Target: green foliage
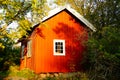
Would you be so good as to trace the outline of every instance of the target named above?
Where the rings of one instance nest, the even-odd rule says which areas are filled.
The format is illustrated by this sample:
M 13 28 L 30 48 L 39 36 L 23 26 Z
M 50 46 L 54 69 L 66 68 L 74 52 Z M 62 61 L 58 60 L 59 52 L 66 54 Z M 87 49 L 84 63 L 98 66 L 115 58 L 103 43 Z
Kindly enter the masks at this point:
M 16 76 L 17 75 L 19 71 L 19 67 L 17 66 L 10 66 L 8 72 L 9 74 L 6 76 Z
M 120 23 L 118 17 L 115 15 L 120 15 L 120 14 L 116 12 L 119 12 L 120 6 L 120 2 L 118 2 L 118 0 L 113 1 L 109 0 L 111 1 L 104 0 L 106 1 L 94 1 L 90 0 L 90 3 L 89 1 L 87 2 L 91 4 L 87 6 L 87 4 L 86 3 L 86 7 L 84 11 L 89 11 L 85 13 L 85 17 L 89 19 L 96 27 L 97 28 L 97 32 L 96 32 L 91 35 L 90 34 L 90 39 L 88 40 L 87 47 L 88 47 L 86 52 L 85 55 L 85 61 L 84 65 L 86 68 L 89 75 L 89 78 L 92 80 L 119 80 L 120 76 L 119 77 L 120 69 L 120 35 L 120 30 L 119 25 Z M 93 3 L 96 3 L 96 7 L 94 7 Z M 92 12 L 91 10 L 92 8 Z
M 13 77 L 18 76 L 16 77 L 21 77 L 29 79 L 33 78 L 35 76 L 34 72 L 29 69 L 27 69 L 19 70 L 19 66 L 10 66 L 9 70 L 8 71 L 9 74 L 8 75 L 9 77 Z
M 0 70 L 4 70 L 8 69 L 10 65 L 19 64 L 19 62 L 20 56 L 19 58 L 20 54 L 19 55 L 20 51 L 19 53 L 19 47 L 17 48 L 18 47 L 14 48 L 13 45 L 14 42 L 10 40 L 10 39 L 6 37 L 7 38 L 5 38 L 2 40 L 0 40 L 1 44 L 2 42 L 4 46 L 5 46 L 3 50 L 0 51 Z
M 46 13 L 49 9 L 49 8 L 46 3 L 46 0 L 28 0 L 30 1 L 22 0 L 12 0 L 4 1 L 6 0 L 1 0 L 0 3 L 1 3 L 0 8 L 1 9 L 2 9 L 1 13 L 0 14 L 0 25 L 2 29 L 4 27 L 2 27 L 4 24 L 8 26 L 13 22 L 14 22 L 18 23 L 18 27 L 19 26 L 17 30 L 16 29 L 16 33 L 18 30 L 19 37 L 17 34 L 18 39 L 19 38 L 23 35 L 28 35 L 25 31 L 29 30 L 31 26 L 36 25 L 34 24 L 40 23 L 43 17 L 45 17 Z M 29 16 L 26 15 L 29 14 Z
M 33 79 L 35 76 L 34 72 L 28 69 L 19 70 L 19 66 L 13 65 L 15 66 L 10 66 L 8 70 L 9 71 L 1 71 L 0 74 L 0 79 L 3 78 L 1 79 L 8 77 L 16 77 L 20 78 Z
M 28 20 L 22 20 L 20 21 L 19 21 L 18 34 L 20 35 L 18 35 L 20 38 L 24 36 L 28 36 L 29 34 L 30 33 L 26 32 L 32 30 L 30 29 L 31 27 L 30 28 L 31 24 Z
M 85 54 L 85 58 L 84 65 L 85 68 L 88 73 L 88 77 L 92 80 L 119 80 L 120 78 L 120 29 L 120 17 L 119 19 L 120 13 L 120 1 L 118 0 L 69 0 L 59 0 L 54 2 L 59 5 L 61 5 L 72 4 L 70 5 L 74 8 L 90 21 L 97 28 L 97 32 L 90 34 L 90 38 L 87 44 L 87 50 Z M 0 70 L 4 70 L 8 69 L 10 65 L 20 64 L 19 63 L 19 56 L 20 56 L 19 52 L 19 48 L 13 48 L 16 39 L 29 34 L 25 31 L 30 30 L 30 27 L 36 23 L 40 22 L 42 18 L 46 15 L 46 11 L 50 9 L 46 6 L 46 0 L 28 0 L 30 1 L 22 0 L 0 0 L 1 6 L 0 4 L 0 9 L 4 10 L 0 13 Z M 20 71 L 14 67 L 10 67 L 10 70 L 4 74 L 1 71 L 0 74 L 7 75 L 9 71 L 9 75 L 15 75 L 23 77 L 34 76 L 34 73 L 28 70 L 24 70 Z M 14 30 L 10 29 L 8 30 L 6 29 L 8 25 L 10 25 L 13 21 L 17 22 L 19 27 L 18 28 Z M 49 77 L 46 79 L 51 80 L 55 80 L 55 78 L 51 78 Z M 30 18 L 29 18 L 25 15 L 27 14 L 30 13 Z M 81 79 L 78 77 L 79 78 L 74 78 L 71 79 Z M 83 78 L 83 80 L 87 80 L 87 78 Z
M 13 45 L 14 43 L 15 45 L 15 41 L 14 40 L 16 36 L 16 33 L 14 32 L 11 33 L 11 30 L 8 31 L 10 31 L 9 35 L 7 30 L 6 27 L 8 26 L 2 26 L 4 27 L 0 28 L 1 33 L 0 34 L 1 35 L 0 42 L 0 70 L 4 70 L 8 69 L 10 65 L 19 64 L 19 55 L 20 57 L 19 51 L 19 47 L 14 48 Z
M 106 0 L 102 1 L 99 1 L 95 0 L 97 1 L 90 0 L 89 1 L 85 1 L 87 2 L 83 5 L 86 5 L 86 8 L 82 11 L 86 13 L 84 16 L 88 19 L 89 19 L 90 23 L 91 21 L 97 29 L 100 30 L 102 29 L 102 27 L 110 26 L 115 27 L 120 27 L 118 26 L 120 23 L 119 21 L 120 19 L 118 19 L 118 16 L 120 16 L 119 9 L 120 11 L 120 4 L 119 0 L 114 0 L 116 1 L 110 0 L 111 1 Z M 90 5 L 87 5 L 88 4 Z
M 89 75 L 91 79 L 95 80 L 98 79 L 96 80 L 100 79 L 99 80 L 103 79 L 108 80 L 114 80 L 112 79 L 118 80 L 120 77 L 119 75 L 120 71 L 120 67 L 119 69 L 120 63 L 120 37 L 119 39 L 120 34 L 119 29 L 114 28 L 110 27 L 103 27 L 102 31 L 101 29 L 101 34 L 99 33 L 95 33 L 96 37 L 91 36 L 93 37 L 88 41 L 88 48 L 87 52 L 90 52 L 84 55 L 86 56 L 88 61 L 85 62 L 88 62 L 90 66 L 89 67 L 90 71 L 89 72 L 90 75 Z M 98 37 L 100 34 L 101 38 Z
M 29 69 L 24 69 L 22 70 L 16 73 L 18 74 L 16 76 L 22 77 L 30 79 L 34 78 L 35 75 L 34 72 Z
M 12 78 L 11 79 L 15 77 L 17 78 L 15 79 L 21 79 L 19 78 L 23 79 L 22 78 L 26 79 L 35 80 L 40 80 L 38 79 L 43 80 L 89 80 L 87 75 L 86 74 L 81 72 L 71 73 L 72 74 L 66 73 L 64 75 L 64 73 L 60 75 L 56 76 L 53 76 L 53 74 L 50 74 L 50 76 L 47 76 L 43 78 L 39 75 L 41 74 L 36 74 L 32 71 L 29 69 L 27 69 L 19 70 L 19 66 L 13 65 L 15 66 L 10 66 L 9 70 L 7 71 L 1 71 L 0 74 L 0 79 L 8 78 Z
M 57 0 L 53 2 L 60 6 L 63 6 L 67 4 L 68 0 Z
M 8 1 L 4 0 L 0 0 L 0 11 L 1 9 L 0 14 L 0 70 L 7 70 L 11 64 L 12 65 L 18 64 L 19 66 L 20 53 L 20 49 L 19 47 L 15 47 L 16 43 L 17 40 L 22 37 L 25 36 L 29 35 L 30 34 L 26 31 L 30 30 L 31 26 L 33 26 L 35 24 L 40 23 L 42 19 L 46 14 L 46 13 L 49 9 L 47 5 L 46 4 L 46 0 L 6 0 Z M 13 25 L 11 25 L 16 27 L 18 28 L 8 28 L 9 24 L 10 26 L 12 22 L 13 23 L 14 22 L 19 26 Z M 29 15 L 29 16 L 27 15 L 28 13 Z
M 3 80 L 3 78 L 7 77 L 9 73 L 7 72 L 9 71 L 0 71 L 0 80 Z
M 81 14 L 91 22 L 97 29 L 98 30 L 94 33 L 91 32 L 89 38 L 89 39 L 86 45 L 88 47 L 86 52 L 85 53 L 83 65 L 86 70 L 88 73 L 90 80 L 119 80 L 120 76 L 119 77 L 120 73 L 120 36 L 119 38 L 120 34 L 120 18 L 118 18 L 120 15 L 120 4 L 119 0 L 83 0 L 69 0 L 71 1 L 66 1 Z M 59 0 L 59 2 L 61 1 L 63 0 Z M 60 5 L 59 3 L 58 5 Z

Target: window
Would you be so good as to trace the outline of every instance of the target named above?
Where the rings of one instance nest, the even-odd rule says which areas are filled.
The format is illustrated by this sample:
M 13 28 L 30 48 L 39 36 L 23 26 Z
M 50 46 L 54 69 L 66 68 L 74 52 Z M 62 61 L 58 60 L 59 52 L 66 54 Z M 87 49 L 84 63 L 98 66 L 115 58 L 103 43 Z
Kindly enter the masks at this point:
M 64 56 L 65 54 L 65 40 L 55 40 L 53 41 L 54 45 L 53 43 L 54 47 L 54 55 L 59 55 Z
M 31 40 L 27 42 L 27 57 L 31 57 L 32 51 L 31 53 L 32 49 L 32 44 L 31 46 L 32 42 Z
M 24 51 L 25 45 L 22 45 L 21 56 L 22 60 L 24 57 Z

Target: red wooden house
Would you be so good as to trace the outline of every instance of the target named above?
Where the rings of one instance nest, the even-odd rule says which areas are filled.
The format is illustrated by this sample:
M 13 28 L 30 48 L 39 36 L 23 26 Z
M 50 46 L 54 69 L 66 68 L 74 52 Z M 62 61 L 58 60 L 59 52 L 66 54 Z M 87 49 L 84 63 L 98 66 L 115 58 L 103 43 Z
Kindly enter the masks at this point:
M 43 73 L 50 72 L 70 72 L 77 71 L 81 70 L 81 66 L 80 63 L 82 59 L 82 53 L 84 52 L 85 48 L 84 44 L 82 43 L 88 39 L 88 29 L 95 31 L 95 29 L 92 24 L 87 21 L 87 20 L 74 10 L 69 7 L 60 7 L 60 8 L 53 10 L 51 14 L 42 21 L 43 22 L 38 24 L 32 29 L 31 36 L 30 34 L 29 38 L 23 39 L 21 42 L 21 52 L 20 69 L 27 68 L 31 69 L 32 70 L 36 73 L 40 73 L 45 72 Z

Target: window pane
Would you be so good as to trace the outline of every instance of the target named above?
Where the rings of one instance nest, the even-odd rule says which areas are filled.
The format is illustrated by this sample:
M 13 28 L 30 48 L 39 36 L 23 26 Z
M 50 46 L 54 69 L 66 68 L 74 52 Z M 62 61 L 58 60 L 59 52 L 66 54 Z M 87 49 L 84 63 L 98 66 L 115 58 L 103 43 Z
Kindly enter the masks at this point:
M 63 46 L 61 46 L 61 49 L 63 49 Z
M 57 45 L 57 42 L 55 42 L 55 45 Z
M 63 46 L 63 43 L 61 41 L 61 46 Z
M 56 51 L 59 53 L 61 53 L 61 50 Z
M 63 53 L 63 51 L 62 49 L 60 53 Z
M 57 49 L 54 51 L 57 52 Z
M 60 42 L 58 42 L 58 45 L 60 45 Z
M 61 49 L 61 47 L 59 46 L 57 46 L 57 49 Z
M 57 46 L 55 46 L 55 49 L 57 49 Z

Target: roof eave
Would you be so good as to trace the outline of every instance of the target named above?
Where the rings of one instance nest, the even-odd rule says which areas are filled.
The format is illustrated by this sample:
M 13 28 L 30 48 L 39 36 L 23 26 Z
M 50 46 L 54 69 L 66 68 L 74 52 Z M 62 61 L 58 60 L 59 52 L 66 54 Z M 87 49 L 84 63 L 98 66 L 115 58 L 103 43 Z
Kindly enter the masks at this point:
M 69 7 L 65 8 L 70 12 L 81 21 L 88 27 L 95 32 L 96 32 L 96 28 L 87 20 L 81 15 L 76 11 L 73 9 Z
M 82 22 L 94 32 L 96 32 L 96 28 L 86 19 L 75 10 L 73 9 L 69 6 L 63 6 L 61 7 L 60 7 L 49 12 L 50 14 L 46 17 L 44 18 L 43 19 L 41 22 L 44 22 L 55 15 L 66 9 L 67 10 L 71 13 L 77 18 L 79 19 L 77 20 L 80 20 Z M 41 25 L 39 24 L 41 23 L 37 24 L 37 25 Z M 50 13 L 50 12 L 51 12 L 52 13 Z

